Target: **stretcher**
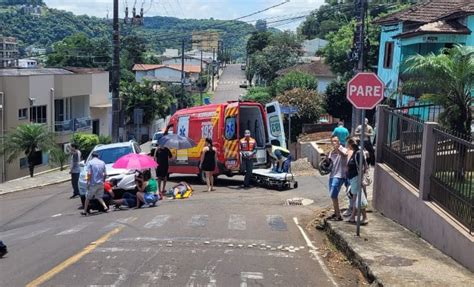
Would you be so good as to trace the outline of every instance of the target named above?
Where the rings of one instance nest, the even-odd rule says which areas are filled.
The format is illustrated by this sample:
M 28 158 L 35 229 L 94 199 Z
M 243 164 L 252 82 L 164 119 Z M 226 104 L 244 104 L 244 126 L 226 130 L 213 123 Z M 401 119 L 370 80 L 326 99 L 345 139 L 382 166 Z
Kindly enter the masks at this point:
M 269 188 L 275 188 L 280 191 L 288 189 L 293 185 L 293 189 L 298 187 L 298 183 L 295 179 L 294 175 L 291 173 L 278 173 L 269 169 L 254 169 L 252 173 L 252 178 L 253 182 L 260 186 L 263 186 Z

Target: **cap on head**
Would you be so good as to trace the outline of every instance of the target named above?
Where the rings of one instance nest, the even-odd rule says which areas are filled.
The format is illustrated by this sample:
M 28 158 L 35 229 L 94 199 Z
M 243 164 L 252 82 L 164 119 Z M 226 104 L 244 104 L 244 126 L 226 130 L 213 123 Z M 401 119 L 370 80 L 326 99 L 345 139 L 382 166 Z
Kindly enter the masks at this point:
M 244 135 L 246 137 L 250 137 L 251 135 L 251 134 L 250 130 L 245 130 Z
M 99 156 L 99 154 L 95 151 L 93 151 L 91 155 L 93 157 L 94 157 L 98 158 Z

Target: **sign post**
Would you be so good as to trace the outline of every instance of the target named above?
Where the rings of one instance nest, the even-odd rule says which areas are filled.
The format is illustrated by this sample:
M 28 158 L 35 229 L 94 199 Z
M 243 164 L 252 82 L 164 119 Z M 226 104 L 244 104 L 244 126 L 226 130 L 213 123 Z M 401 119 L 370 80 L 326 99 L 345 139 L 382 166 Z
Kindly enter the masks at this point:
M 357 217 L 357 225 L 356 232 L 357 236 L 360 236 L 361 205 L 362 189 L 363 187 L 362 182 L 364 170 L 364 157 L 365 125 L 365 110 L 371 110 L 384 99 L 384 84 L 375 73 L 360 72 L 353 77 L 347 84 L 347 99 L 351 102 L 354 107 L 361 110 L 361 136 L 360 140 L 361 148 L 359 153 L 358 176 L 358 181 L 359 187 L 357 193 L 357 208 L 358 212 Z
M 291 138 L 291 118 L 292 114 L 296 114 L 298 112 L 298 108 L 295 106 L 281 106 L 280 109 L 283 114 L 287 114 L 288 116 L 288 145 L 287 145 L 289 150 L 290 150 Z

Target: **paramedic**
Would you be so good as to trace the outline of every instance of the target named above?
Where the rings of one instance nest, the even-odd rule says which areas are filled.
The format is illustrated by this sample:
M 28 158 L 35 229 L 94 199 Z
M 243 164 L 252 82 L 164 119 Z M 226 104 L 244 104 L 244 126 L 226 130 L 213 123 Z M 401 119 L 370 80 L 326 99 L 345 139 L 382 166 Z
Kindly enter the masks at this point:
M 251 137 L 251 134 L 249 130 L 245 130 L 244 137 L 240 141 L 241 164 L 241 169 L 245 171 L 245 175 L 243 187 L 250 187 L 250 181 L 252 173 L 253 167 L 253 160 L 255 156 L 256 152 L 256 143 L 255 139 Z
M 269 143 L 265 146 L 267 151 L 274 166 L 272 170 L 279 173 L 284 172 L 288 172 L 290 167 L 291 161 L 291 156 L 290 151 L 286 149 L 279 146 L 275 146 Z

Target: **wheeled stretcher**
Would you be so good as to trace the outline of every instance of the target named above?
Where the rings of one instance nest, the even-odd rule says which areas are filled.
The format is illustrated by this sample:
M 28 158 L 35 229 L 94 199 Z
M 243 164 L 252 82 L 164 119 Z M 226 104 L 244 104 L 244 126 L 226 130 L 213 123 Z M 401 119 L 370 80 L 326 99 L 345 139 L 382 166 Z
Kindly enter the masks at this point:
M 290 189 L 292 184 L 294 189 L 298 187 L 298 183 L 295 179 L 294 175 L 291 173 L 278 173 L 269 169 L 254 169 L 252 173 L 252 181 L 258 185 L 270 188 L 275 188 L 281 191 L 283 190 Z

